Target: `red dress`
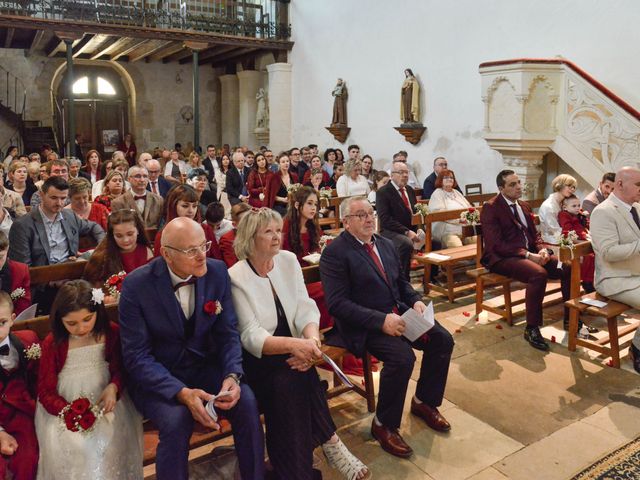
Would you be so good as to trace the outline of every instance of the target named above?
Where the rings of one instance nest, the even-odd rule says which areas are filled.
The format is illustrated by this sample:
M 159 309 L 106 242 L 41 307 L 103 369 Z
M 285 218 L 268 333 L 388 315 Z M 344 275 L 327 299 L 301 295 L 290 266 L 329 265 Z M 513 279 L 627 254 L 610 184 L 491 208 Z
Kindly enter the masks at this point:
M 87 219 L 96 223 L 101 226 L 104 231 L 107 232 L 107 224 L 108 218 L 110 211 L 106 206 L 101 203 L 94 202 L 92 203 L 90 212 Z
M 584 215 L 573 215 L 565 211 L 561 211 L 558 215 L 558 223 L 562 229 L 562 233 L 566 235 L 568 232 L 574 230 L 580 240 L 586 240 L 589 233 L 589 219 Z M 581 282 L 594 283 L 595 259 L 594 254 L 590 254 L 582 257 L 581 274 Z
M 222 258 L 229 269 L 238 262 L 238 259 L 233 248 L 233 243 L 235 239 L 236 233 L 236 228 L 224 234 L 220 239 L 220 247 Z
M 213 229 L 206 221 L 201 224 L 205 233 L 205 237 L 207 241 L 211 241 L 211 247 L 207 253 L 207 257 L 212 258 L 219 260 L 223 260 L 222 254 L 217 240 Z
M 13 300 L 14 308 L 14 313 L 18 315 L 32 304 L 31 300 L 30 279 L 28 266 L 26 264 L 10 260 L 8 260 L 11 278 L 11 292 L 13 292 L 17 289 L 20 288 L 24 289 L 24 295 L 20 298 Z
M 247 188 L 249 195 L 249 204 L 253 207 L 259 208 L 265 205 L 266 196 L 265 191 L 270 177 L 274 174 L 268 171 L 264 173 L 260 173 L 255 169 L 250 172 L 247 183 Z M 259 199 L 261 193 L 265 195 L 263 200 Z
M 103 195 L 100 195 L 94 199 L 93 204 L 97 203 L 102 205 L 107 208 L 108 212 L 111 212 L 111 205 L 112 199 L 110 195 L 106 194 L 101 194 Z
M 131 252 L 120 252 L 121 261 L 125 272 L 128 274 L 137 268 L 144 265 L 148 262 L 148 254 L 147 247 L 142 244 L 137 244 L 136 249 Z

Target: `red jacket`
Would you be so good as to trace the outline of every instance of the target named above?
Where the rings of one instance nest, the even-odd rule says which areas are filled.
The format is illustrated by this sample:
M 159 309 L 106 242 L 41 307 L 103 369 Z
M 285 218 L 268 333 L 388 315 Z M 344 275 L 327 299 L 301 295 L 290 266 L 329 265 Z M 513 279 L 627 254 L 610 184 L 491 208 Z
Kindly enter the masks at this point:
M 283 184 L 282 179 L 280 172 L 276 172 L 268 179 L 265 194 L 264 206 L 266 207 L 273 208 L 277 194 Z M 298 176 L 294 173 L 290 173 L 290 183 L 292 184 L 298 182 Z
M 220 239 L 220 248 L 223 260 L 229 269 L 230 268 L 239 261 L 235 253 L 233 246 L 236 234 L 236 228 L 224 234 Z
M 254 207 L 258 208 L 264 206 L 264 201 L 259 198 L 260 193 L 265 193 L 268 182 L 273 173 L 269 171 L 261 175 L 256 169 L 252 169 L 249 175 L 247 183 L 247 188 L 249 195 L 249 204 Z M 265 201 L 266 199 L 266 193 L 265 195 Z
M 220 247 L 216 238 L 215 233 L 213 229 L 206 221 L 201 224 L 204 231 L 206 240 L 211 242 L 211 247 L 207 253 L 207 257 L 212 258 L 219 260 L 223 260 L 223 258 Z
M 566 235 L 569 231 L 573 230 L 578 236 L 580 240 L 586 240 L 589 233 L 588 229 L 589 221 L 587 217 L 583 215 L 573 215 L 565 211 L 561 211 L 558 215 L 558 223 L 562 229 L 562 233 Z
M 38 399 L 45 409 L 52 415 L 58 415 L 62 409 L 75 399 L 64 399 L 57 391 L 58 376 L 66 361 L 68 350 L 68 339 L 56 344 L 51 332 L 42 343 L 42 354 L 38 377 Z M 124 385 L 122 377 L 122 359 L 118 325 L 110 322 L 106 337 L 105 358 L 109 365 L 110 382 L 116 385 L 119 397 Z
M 20 298 L 13 301 L 14 307 L 14 312 L 17 316 L 19 314 L 31 305 L 31 301 L 30 278 L 28 266 L 23 263 L 11 260 L 6 260 L 9 262 L 9 266 L 11 278 L 11 292 L 14 292 L 18 288 L 24 289 L 25 294 Z
M 19 410 L 31 417 L 35 414 L 36 382 L 38 370 L 38 360 L 28 360 L 25 355 L 25 350 L 34 344 L 38 344 L 39 340 L 37 336 L 33 331 L 27 330 L 23 330 L 10 333 L 10 343 L 18 350 L 19 358 L 18 372 L 15 373 L 12 379 L 7 382 L 0 382 L 0 426 L 7 427 L 7 423 L 11 421 L 14 415 L 14 410 Z M 4 370 L 1 374 L 5 375 Z

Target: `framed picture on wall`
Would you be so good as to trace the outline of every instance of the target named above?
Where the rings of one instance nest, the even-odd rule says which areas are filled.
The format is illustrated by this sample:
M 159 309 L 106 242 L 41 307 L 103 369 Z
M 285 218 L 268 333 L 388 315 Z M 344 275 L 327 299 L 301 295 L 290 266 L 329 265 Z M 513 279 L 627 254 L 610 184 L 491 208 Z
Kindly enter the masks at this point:
M 116 151 L 119 141 L 119 130 L 102 130 L 102 141 L 105 153 L 108 152 L 112 152 Z

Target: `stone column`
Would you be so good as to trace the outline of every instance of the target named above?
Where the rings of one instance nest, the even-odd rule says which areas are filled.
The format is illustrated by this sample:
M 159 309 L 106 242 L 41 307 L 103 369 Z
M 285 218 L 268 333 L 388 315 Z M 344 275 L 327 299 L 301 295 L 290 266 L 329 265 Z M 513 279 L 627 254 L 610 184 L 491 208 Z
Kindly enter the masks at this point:
M 234 74 L 227 74 L 219 77 L 221 84 L 221 139 L 221 143 L 228 143 L 231 147 L 239 145 L 239 116 L 238 77 Z
M 254 151 L 257 145 L 254 133 L 256 126 L 256 119 L 257 107 L 256 94 L 262 83 L 260 72 L 253 70 L 246 70 L 237 73 L 239 84 L 239 144 L 247 146 Z
M 291 78 L 292 65 L 288 63 L 275 63 L 267 66 L 269 81 L 268 101 L 269 111 L 270 147 L 276 156 L 281 151 L 292 147 L 292 101 Z
M 199 52 L 207 48 L 209 44 L 203 43 L 186 41 L 184 45 L 192 51 L 193 75 L 193 86 L 192 99 L 194 115 L 194 136 L 193 141 L 194 149 L 197 149 L 200 145 L 200 100 L 199 93 L 200 89 L 199 80 Z
M 531 152 L 510 152 L 507 154 L 503 153 L 503 157 L 505 168 L 513 170 L 519 177 L 523 187 L 523 200 L 529 200 L 542 198 L 545 192 L 540 189 L 540 179 L 543 173 L 541 166 L 545 152 L 535 151 Z

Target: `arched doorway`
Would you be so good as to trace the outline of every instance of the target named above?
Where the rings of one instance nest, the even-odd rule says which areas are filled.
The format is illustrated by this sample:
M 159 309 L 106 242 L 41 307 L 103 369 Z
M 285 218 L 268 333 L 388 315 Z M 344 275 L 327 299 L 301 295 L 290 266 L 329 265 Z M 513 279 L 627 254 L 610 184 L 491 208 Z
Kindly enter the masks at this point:
M 129 131 L 128 104 L 129 98 L 128 93 L 119 74 L 114 70 L 106 66 L 78 65 L 74 67 L 74 81 L 73 85 L 76 134 L 80 134 L 80 144 L 84 153 L 91 149 L 97 149 L 103 158 L 110 157 L 122 140 L 124 134 Z M 63 132 L 62 118 L 67 118 L 69 105 L 66 72 L 58 86 L 57 98 L 61 100 L 63 114 L 59 120 L 58 131 Z

